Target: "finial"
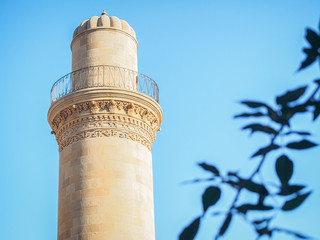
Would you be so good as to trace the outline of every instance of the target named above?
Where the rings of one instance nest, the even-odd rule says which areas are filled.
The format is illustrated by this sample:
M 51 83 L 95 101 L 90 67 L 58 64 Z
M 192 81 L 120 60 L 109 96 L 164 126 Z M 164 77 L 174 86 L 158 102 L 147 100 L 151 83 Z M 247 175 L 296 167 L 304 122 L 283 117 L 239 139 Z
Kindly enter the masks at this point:
M 104 9 L 101 15 L 107 15 L 106 11 Z

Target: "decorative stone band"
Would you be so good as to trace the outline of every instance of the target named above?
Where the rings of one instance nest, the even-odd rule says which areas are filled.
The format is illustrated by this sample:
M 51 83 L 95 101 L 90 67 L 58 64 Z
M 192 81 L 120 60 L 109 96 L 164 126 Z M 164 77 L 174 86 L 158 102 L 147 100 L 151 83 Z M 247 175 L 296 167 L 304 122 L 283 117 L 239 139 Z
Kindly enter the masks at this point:
M 159 128 L 159 121 L 154 113 L 153 113 L 146 108 L 139 105 L 124 101 L 112 100 L 103 100 L 99 101 L 88 101 L 75 104 L 64 109 L 56 115 L 50 125 L 53 130 L 52 133 L 56 134 L 56 139 L 59 146 L 59 151 L 62 151 L 66 147 L 71 144 L 86 138 L 107 137 L 116 137 L 128 139 L 139 143 L 145 146 L 151 151 L 152 149 L 152 144 L 155 139 L 155 135 Z
M 59 151 L 61 151 L 67 146 L 73 143 L 86 138 L 107 137 L 117 137 L 121 138 L 130 139 L 143 145 L 149 149 L 151 152 L 152 148 L 152 143 L 140 135 L 135 133 L 122 131 L 117 129 L 118 130 L 110 129 L 100 129 L 96 130 L 89 130 L 78 133 L 72 136 L 67 138 L 63 141 L 60 142 L 59 147 Z

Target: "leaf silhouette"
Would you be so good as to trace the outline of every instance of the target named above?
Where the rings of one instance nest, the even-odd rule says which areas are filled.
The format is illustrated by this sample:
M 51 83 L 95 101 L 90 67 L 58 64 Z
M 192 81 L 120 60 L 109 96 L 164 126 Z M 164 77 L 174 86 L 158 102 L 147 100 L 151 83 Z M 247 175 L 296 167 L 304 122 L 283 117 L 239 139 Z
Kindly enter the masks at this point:
M 307 112 L 307 106 L 304 102 L 303 104 L 300 104 L 293 107 L 290 107 L 286 108 L 286 112 L 283 112 L 287 115 L 290 115 L 291 118 L 294 114 L 298 113 L 302 113 Z
M 279 148 L 280 148 L 280 146 L 275 144 L 272 144 L 268 146 L 260 149 L 250 157 L 253 158 L 257 156 L 263 155 L 263 156 L 270 152 L 271 151 L 275 150 Z
M 306 38 L 309 43 L 310 43 L 311 47 L 309 48 L 304 48 L 303 50 L 306 54 L 307 55 L 306 59 L 302 62 L 300 68 L 297 70 L 301 70 L 312 64 L 320 54 L 319 55 L 320 41 L 320 37 L 317 33 L 312 30 L 308 28 L 307 29 Z
M 307 28 L 306 38 L 308 42 L 309 42 L 312 47 L 313 48 L 318 49 L 316 48 L 320 48 L 320 36 L 318 36 L 318 34 L 309 28 Z
M 227 217 L 224 222 L 219 231 L 219 236 L 223 236 L 227 230 L 231 222 L 232 218 L 232 214 L 230 213 L 228 213 Z
M 236 115 L 233 117 L 236 118 L 251 117 L 261 117 L 266 115 L 261 112 L 256 112 L 254 113 L 244 113 Z
M 247 190 L 252 192 L 257 193 L 264 196 L 268 195 L 268 192 L 264 185 L 256 183 L 249 179 L 240 179 L 239 184 L 240 187 L 247 189 Z
M 290 102 L 295 101 L 301 97 L 304 93 L 307 88 L 307 86 L 303 86 L 305 87 L 301 87 L 295 90 L 286 92 L 285 94 L 277 97 L 276 99 L 276 103 L 282 105 L 286 105 Z
M 209 207 L 215 205 L 220 198 L 221 194 L 221 192 L 220 188 L 213 186 L 211 186 L 207 188 L 202 196 L 202 201 L 204 213 L 206 212 Z
M 299 233 L 292 233 L 297 237 L 303 239 L 310 239 L 310 237 L 303 235 Z
M 266 104 L 261 102 L 251 101 L 241 101 L 241 104 L 243 104 L 251 108 L 255 108 L 264 107 L 268 108 L 270 107 Z
M 281 190 L 278 194 L 278 195 L 283 196 L 287 196 L 297 192 L 301 190 L 306 187 L 303 185 L 282 185 Z
M 298 70 L 299 71 L 307 67 L 316 61 L 316 59 L 318 55 L 317 50 L 313 48 L 304 48 L 303 51 L 307 55 L 306 59 L 302 62 Z
M 290 200 L 286 201 L 282 207 L 282 210 L 285 211 L 290 211 L 295 209 L 300 206 L 311 193 L 311 191 L 305 194 L 299 195 L 298 195 L 294 198 Z
M 212 181 L 215 180 L 215 177 L 210 177 L 212 178 L 199 178 L 191 180 L 188 180 L 181 183 L 182 184 L 190 184 L 202 182 Z
M 291 230 L 280 228 L 274 228 L 273 230 L 275 231 L 282 232 L 293 235 L 296 237 L 300 238 L 301 239 L 310 239 L 310 237 L 306 236 Z
M 288 117 L 284 117 L 284 116 L 278 114 L 277 112 L 270 108 L 268 108 L 268 115 L 271 120 L 277 123 L 284 125 L 289 125 L 288 119 L 289 119 Z
M 271 220 L 271 218 L 263 218 L 265 219 L 257 220 L 253 221 L 253 223 L 257 225 L 267 222 Z
M 202 162 L 204 163 L 198 163 L 199 166 L 203 168 L 203 169 L 212 173 L 216 176 L 220 176 L 219 170 L 215 167 L 216 166 L 210 165 L 209 164 Z
M 293 162 L 285 155 L 281 155 L 276 161 L 276 172 L 283 186 L 288 184 L 288 182 L 292 176 L 293 172 Z
M 315 79 L 314 82 L 319 85 L 320 85 L 320 79 Z
M 297 134 L 297 135 L 306 136 L 310 136 L 311 134 L 312 133 L 301 131 L 290 131 L 286 133 L 286 135 Z
M 311 148 L 316 146 L 319 144 L 316 144 L 308 140 L 301 140 L 301 141 L 289 143 L 286 147 L 292 149 L 298 150 Z
M 256 229 L 256 232 L 260 235 L 258 236 L 268 235 L 270 237 L 272 236 L 273 230 L 269 230 L 268 227 L 263 227 L 265 228 Z
M 265 211 L 272 210 L 273 208 L 273 206 L 268 206 L 261 204 L 253 205 L 255 204 L 244 204 L 235 208 L 241 213 L 246 214 L 248 210 L 249 211 L 254 210 L 259 211 Z
M 318 102 L 315 103 L 315 104 L 313 116 L 313 120 L 316 120 L 318 117 L 320 113 L 320 103 Z
M 198 217 L 188 226 L 182 231 L 179 237 L 179 240 L 193 240 L 197 234 L 199 228 L 200 222 L 201 217 Z
M 272 128 L 268 126 L 262 125 L 257 123 L 255 124 L 250 124 L 243 127 L 242 130 L 250 129 L 251 130 L 251 134 L 255 132 L 262 132 L 270 134 L 275 134 L 278 132 Z

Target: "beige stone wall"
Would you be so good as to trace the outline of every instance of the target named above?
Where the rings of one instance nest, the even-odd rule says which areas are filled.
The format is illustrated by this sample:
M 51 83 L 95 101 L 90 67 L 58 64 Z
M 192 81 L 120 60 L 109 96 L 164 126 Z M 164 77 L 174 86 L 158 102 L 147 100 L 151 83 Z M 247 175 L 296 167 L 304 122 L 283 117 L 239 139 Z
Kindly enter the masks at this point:
M 71 75 L 71 92 L 54 102 L 48 111 L 48 120 L 59 146 L 59 191 L 58 240 L 155 240 L 154 221 L 152 167 L 152 145 L 162 120 L 162 111 L 158 103 L 150 97 L 138 92 L 138 75 L 133 71 L 137 71 L 137 51 L 138 47 L 134 31 L 126 22 L 115 17 L 108 17 L 104 11 L 101 17 L 93 17 L 81 23 L 74 33 L 74 38 L 71 44 L 72 56 L 72 71 L 89 67 L 90 71 L 79 70 Z M 115 69 L 95 67 L 101 65 L 109 65 L 119 67 Z M 120 68 L 134 70 L 132 71 L 119 71 Z M 121 85 L 123 79 L 130 82 Z M 113 77 L 104 77 L 110 73 Z
M 134 37 L 124 31 L 110 28 L 94 29 L 88 30 L 78 35 L 73 41 L 71 45 L 72 55 L 72 71 L 91 66 L 106 65 L 116 66 L 130 69 L 131 70 L 138 71 L 137 62 L 137 52 L 138 46 Z
M 58 240 L 77 240 L 81 239 L 94 240 L 129 240 L 133 239 L 146 240 L 155 240 L 152 169 L 152 145 L 162 120 L 162 112 L 160 106 L 152 99 L 138 92 L 131 92 L 124 89 L 109 89 L 97 88 L 95 89 L 86 89 L 69 94 L 55 102 L 48 111 L 48 119 L 59 146 L 60 153 L 59 172 L 59 202 L 58 225 Z
M 59 201 L 58 240 L 65 240 L 87 239 L 98 240 L 106 240 L 112 239 L 119 240 L 140 239 L 149 240 L 154 239 L 153 191 L 152 178 L 152 158 L 151 153 L 145 146 L 127 139 L 123 139 L 115 137 L 107 138 L 89 138 L 70 145 L 65 148 L 60 152 Z

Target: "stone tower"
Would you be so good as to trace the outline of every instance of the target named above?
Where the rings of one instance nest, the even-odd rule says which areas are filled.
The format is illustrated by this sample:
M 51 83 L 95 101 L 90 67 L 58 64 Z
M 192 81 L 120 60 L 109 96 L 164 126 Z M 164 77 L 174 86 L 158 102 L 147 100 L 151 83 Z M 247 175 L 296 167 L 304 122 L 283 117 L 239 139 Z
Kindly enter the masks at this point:
M 72 72 L 59 79 L 53 86 L 51 92 L 51 106 L 48 112 L 48 120 L 59 146 L 59 183 L 58 240 L 129 240 L 133 239 L 144 240 L 151 240 L 155 239 L 154 224 L 153 190 L 152 171 L 152 145 L 162 120 L 162 111 L 159 104 L 159 97 L 158 88 L 155 82 L 147 76 L 137 72 L 137 53 L 138 45 L 134 31 L 127 22 L 116 17 L 109 17 L 104 11 L 100 17 L 94 16 L 84 21 L 75 29 L 71 43 L 72 57 Z

